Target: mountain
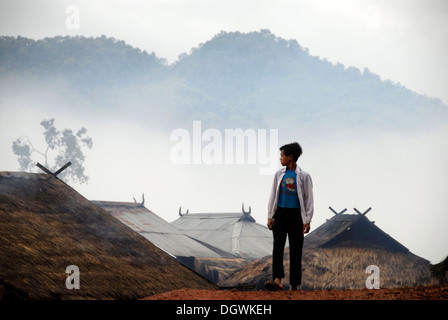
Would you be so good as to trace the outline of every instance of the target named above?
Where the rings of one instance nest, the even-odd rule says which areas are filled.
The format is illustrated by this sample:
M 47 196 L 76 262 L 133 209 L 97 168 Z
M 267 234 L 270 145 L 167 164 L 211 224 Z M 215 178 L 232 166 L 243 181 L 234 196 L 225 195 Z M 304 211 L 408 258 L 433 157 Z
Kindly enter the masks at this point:
M 170 65 L 153 53 L 149 54 L 113 38 L 58 37 L 35 40 L 19 37 L 0 37 L 0 81 L 2 92 L 14 90 L 26 84 L 26 90 L 32 90 L 41 83 L 47 81 L 52 83 L 52 90 L 64 90 L 77 100 L 80 96 L 85 109 L 87 104 L 91 110 L 129 110 L 148 115 L 155 123 L 185 124 L 195 120 L 202 120 L 213 126 L 271 127 L 288 126 L 335 129 L 348 126 L 369 127 L 379 129 L 398 129 L 413 130 L 444 122 L 448 119 L 448 107 L 438 99 L 420 95 L 399 84 L 383 79 L 368 69 L 360 70 L 313 56 L 295 40 L 286 40 L 276 36 L 267 29 L 256 32 L 245 33 L 235 32 L 221 32 L 208 41 L 181 55 L 177 61 Z
M 154 53 L 149 54 L 145 52 L 127 45 L 122 41 L 104 36 L 96 38 L 74 37 L 58 37 L 35 40 L 20 37 L 0 37 L 0 69 L 3 76 L 13 75 L 35 79 L 43 79 L 59 78 L 66 81 L 78 89 L 102 86 L 112 86 L 126 82 L 135 83 L 151 80 L 153 75 L 158 79 L 164 68 L 164 61 L 156 57 Z
M 398 84 L 382 79 L 368 69 L 361 70 L 351 67 L 346 67 L 339 63 L 335 65 L 312 55 L 295 40 L 286 40 L 275 36 L 267 30 L 245 34 L 237 32 L 229 33 L 222 32 L 209 41 L 192 50 L 191 54 L 182 56 L 174 67 L 177 77 L 184 79 L 193 92 L 199 92 L 210 101 L 208 106 L 222 106 L 232 117 L 237 117 L 240 112 L 250 111 L 251 115 L 269 119 L 272 124 L 278 124 L 290 118 L 292 124 L 297 122 L 307 125 L 319 124 L 331 126 L 334 121 L 340 124 L 385 125 L 389 126 L 404 125 L 417 125 L 420 121 L 438 115 L 440 111 L 446 116 L 446 107 L 439 100 L 420 95 Z

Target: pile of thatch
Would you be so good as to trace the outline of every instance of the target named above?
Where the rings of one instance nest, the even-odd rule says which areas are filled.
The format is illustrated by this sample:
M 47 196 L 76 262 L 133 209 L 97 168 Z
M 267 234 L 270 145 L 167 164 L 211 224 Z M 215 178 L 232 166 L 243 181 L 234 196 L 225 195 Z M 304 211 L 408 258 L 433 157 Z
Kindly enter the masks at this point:
M 47 299 L 136 299 L 167 291 L 186 287 L 211 289 L 217 287 L 207 280 L 183 266 L 174 258 L 156 247 L 144 238 L 92 203 L 61 181 L 44 174 L 12 173 L 0 172 L 0 298 Z M 66 268 L 70 265 L 78 266 L 80 273 L 80 289 L 66 289 Z
M 431 274 L 429 262 L 411 253 L 393 252 L 376 249 L 341 247 L 339 248 L 323 248 L 305 249 L 303 253 L 302 274 L 302 282 L 301 289 L 306 290 L 339 289 L 361 289 L 366 287 L 366 280 L 369 275 L 365 272 L 368 265 L 377 265 L 380 271 L 380 288 L 389 288 L 411 286 L 428 285 L 436 283 Z M 267 256 L 246 265 L 222 284 L 227 286 L 248 285 L 253 285 L 258 289 L 263 289 L 264 282 L 271 279 L 272 275 L 271 262 L 271 256 Z M 286 248 L 284 258 L 284 263 L 286 276 L 283 280 L 286 288 L 288 287 L 289 275 L 289 249 Z
M 441 283 L 448 283 L 448 255 L 444 260 L 439 263 L 436 264 L 431 266 L 431 271 L 434 277 Z

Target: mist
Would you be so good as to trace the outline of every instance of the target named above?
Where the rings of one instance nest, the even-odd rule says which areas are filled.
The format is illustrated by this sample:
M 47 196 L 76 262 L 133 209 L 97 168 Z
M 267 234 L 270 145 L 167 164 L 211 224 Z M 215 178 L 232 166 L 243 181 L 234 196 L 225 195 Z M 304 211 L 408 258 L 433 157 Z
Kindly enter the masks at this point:
M 36 148 L 46 148 L 40 120 L 54 118 L 57 127 L 75 129 L 84 126 L 93 141 L 93 148 L 86 152 L 85 168 L 90 181 L 86 184 L 69 184 L 89 200 L 140 201 L 144 193 L 146 207 L 169 222 L 177 219 L 179 208 L 184 212 L 240 212 L 242 203 L 252 209 L 252 215 L 258 223 L 265 225 L 267 216 L 267 204 L 273 176 L 260 174 L 260 164 L 204 164 L 174 164 L 170 156 L 175 143 L 170 138 L 172 131 L 179 127 L 192 133 L 192 123 L 166 125 L 170 120 L 156 114 L 157 102 L 152 109 L 146 100 L 128 98 L 126 104 L 117 103 L 116 107 L 89 110 L 85 97 L 74 95 L 67 101 L 64 91 L 51 84 L 41 84 L 38 90 L 20 95 L 11 87 L 2 93 L 0 108 L 0 165 L 2 171 L 17 171 L 19 166 L 12 152 L 12 141 L 23 135 L 29 136 Z M 448 126 L 443 125 L 421 132 L 389 132 L 346 127 L 336 131 L 322 128 L 265 128 L 278 130 L 278 146 L 297 140 L 302 145 L 304 152 L 298 163 L 300 167 L 311 174 L 314 186 L 315 212 L 311 226 L 314 230 L 333 215 L 328 206 L 338 211 L 348 208 L 348 213 L 354 213 L 353 207 L 362 212 L 372 207 L 367 217 L 414 253 L 435 264 L 445 258 L 448 236 L 444 229 L 448 222 L 448 204 L 444 193 L 448 190 L 448 144 L 447 140 Z M 209 127 L 206 120 L 202 120 L 204 127 Z M 215 128 L 221 133 L 223 128 Z
M 370 70 L 335 64 L 315 56 L 295 40 L 285 40 L 265 29 L 258 32 L 221 32 L 211 40 L 185 54 L 175 64 L 167 65 L 154 54 L 147 54 L 116 39 L 105 38 L 59 37 L 42 41 L 2 38 L 3 51 L 2 67 L 5 71 L 0 76 L 0 171 L 18 171 L 19 165 L 12 151 L 12 142 L 20 136 L 28 136 L 37 150 L 46 149 L 41 120 L 54 118 L 57 129 L 75 129 L 85 127 L 93 142 L 92 149 L 86 150 L 85 173 L 89 178 L 88 184 L 69 184 L 89 200 L 129 201 L 138 200 L 145 194 L 145 206 L 169 222 L 176 220 L 180 206 L 183 212 L 240 212 L 242 204 L 251 208 L 256 222 L 265 225 L 267 216 L 267 204 L 273 176 L 260 173 L 266 166 L 253 154 L 261 146 L 245 145 L 243 162 L 224 161 L 220 164 L 207 164 L 214 161 L 194 161 L 195 150 L 210 152 L 211 137 L 225 145 L 226 131 L 252 130 L 259 140 L 263 132 L 277 132 L 265 146 L 274 169 L 279 167 L 279 146 L 296 140 L 305 150 L 298 165 L 311 174 L 314 185 L 315 212 L 311 226 L 313 230 L 333 216 L 330 206 L 338 212 L 346 208 L 350 214 L 355 207 L 362 212 L 372 207 L 367 217 L 414 253 L 435 263 L 444 259 L 447 253 L 448 235 L 442 228 L 447 225 L 447 205 L 443 195 L 447 191 L 448 129 L 448 108 L 438 99 L 420 95 L 399 84 L 384 79 Z M 179 142 L 171 139 L 177 131 L 189 136 L 191 161 L 173 161 L 172 155 Z M 199 123 L 210 140 L 204 139 L 194 146 L 195 123 Z M 229 152 L 222 148 L 221 159 L 226 160 Z

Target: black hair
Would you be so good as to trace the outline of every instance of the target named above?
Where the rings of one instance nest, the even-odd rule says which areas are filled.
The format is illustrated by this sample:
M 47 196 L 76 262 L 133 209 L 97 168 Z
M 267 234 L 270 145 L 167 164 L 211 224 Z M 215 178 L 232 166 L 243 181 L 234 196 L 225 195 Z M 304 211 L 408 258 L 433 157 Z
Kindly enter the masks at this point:
M 279 151 L 283 151 L 286 156 L 292 155 L 295 162 L 297 162 L 298 158 L 302 155 L 302 148 L 299 143 L 295 142 L 281 146 Z

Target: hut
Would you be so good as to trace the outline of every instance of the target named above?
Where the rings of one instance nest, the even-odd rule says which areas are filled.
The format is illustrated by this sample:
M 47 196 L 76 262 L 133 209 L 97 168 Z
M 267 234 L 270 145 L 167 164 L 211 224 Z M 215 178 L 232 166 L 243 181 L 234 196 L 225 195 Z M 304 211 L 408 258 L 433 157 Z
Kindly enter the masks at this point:
M 208 257 L 219 258 L 217 257 L 233 258 L 234 256 L 229 253 L 209 245 L 208 246 L 184 234 L 175 227 L 145 207 L 143 203 L 122 202 L 108 201 L 90 201 L 94 204 L 104 209 L 126 225 L 143 236 L 156 246 L 179 259 L 181 262 L 183 258 L 194 257 Z
M 0 298 L 37 299 L 138 299 L 154 294 L 187 287 L 211 289 L 217 287 L 213 283 L 179 263 L 177 260 L 116 219 L 103 209 L 93 204 L 54 175 L 17 172 L 0 172 Z
M 179 208 L 179 218 L 171 224 L 189 236 L 202 242 L 213 246 L 237 256 L 246 259 L 257 259 L 272 253 L 272 233 L 264 226 L 257 223 L 251 215 L 251 209 L 249 206 L 249 211 L 245 211 L 243 203 L 242 208 L 242 212 L 230 213 L 190 213 L 188 212 L 183 214 Z
M 335 214 L 331 219 L 327 219 L 327 221 L 305 237 L 304 248 L 320 248 L 343 247 L 361 248 L 382 249 L 392 252 L 409 252 L 409 250 L 389 235 L 376 226 L 374 222 L 370 221 L 366 216 L 370 209 L 362 213 L 355 208 L 355 214 L 344 214 L 345 210 L 341 213 L 337 213 L 333 210 Z
M 211 245 L 190 237 L 162 218 L 144 206 L 144 195 L 142 203 L 132 202 L 102 201 L 90 201 L 94 204 L 104 209 L 117 219 L 161 249 L 173 256 L 180 262 L 189 268 L 202 275 L 211 281 L 217 283 L 226 278 L 231 271 L 242 266 L 243 261 L 234 255 Z
M 434 284 L 436 279 L 431 275 L 429 261 L 411 253 L 408 249 L 382 230 L 365 216 L 370 209 L 363 213 L 354 208 L 354 214 L 336 213 L 333 217 L 305 236 L 302 260 L 302 289 L 307 290 L 340 289 L 359 289 L 366 288 L 366 282 L 369 275 L 367 267 L 374 265 L 379 269 L 379 284 L 381 288 L 426 285 Z M 264 282 L 271 279 L 271 257 L 269 256 L 252 262 L 246 265 L 222 285 L 233 286 L 243 283 L 250 284 L 262 290 Z M 286 248 L 284 258 L 285 273 L 284 284 L 288 288 L 289 266 L 289 248 Z

